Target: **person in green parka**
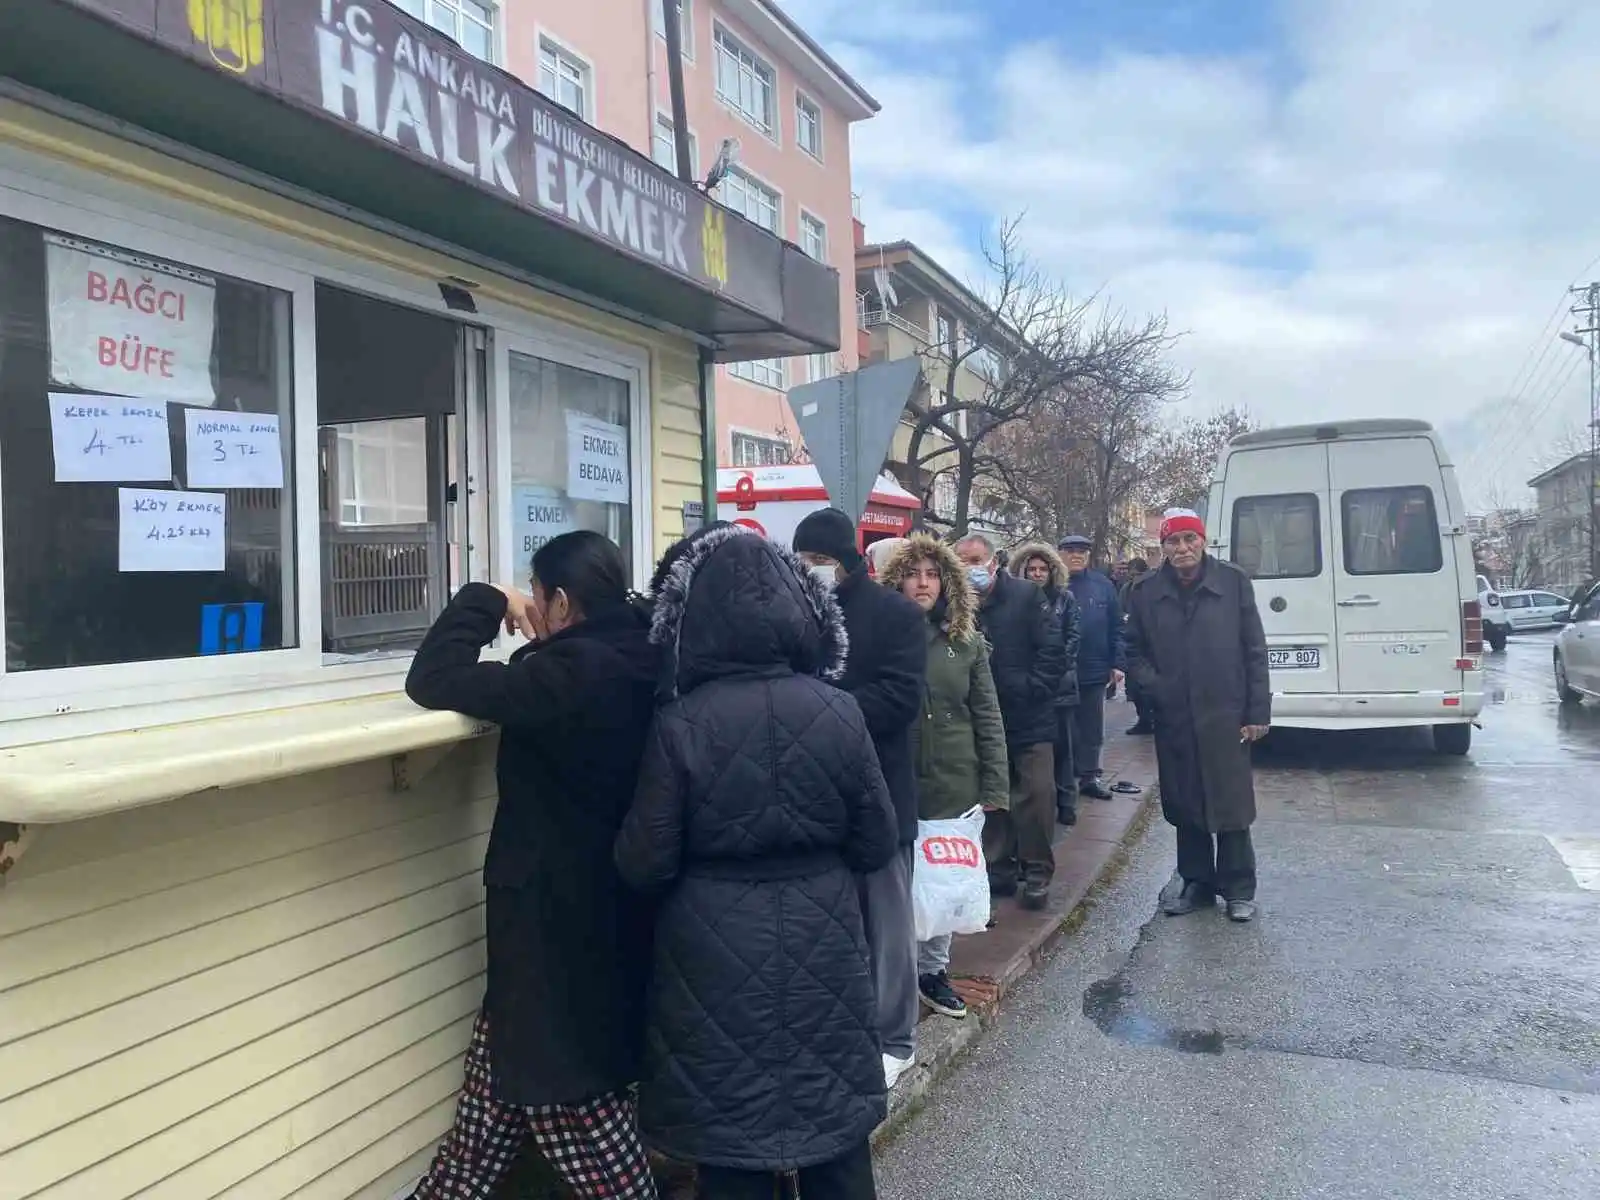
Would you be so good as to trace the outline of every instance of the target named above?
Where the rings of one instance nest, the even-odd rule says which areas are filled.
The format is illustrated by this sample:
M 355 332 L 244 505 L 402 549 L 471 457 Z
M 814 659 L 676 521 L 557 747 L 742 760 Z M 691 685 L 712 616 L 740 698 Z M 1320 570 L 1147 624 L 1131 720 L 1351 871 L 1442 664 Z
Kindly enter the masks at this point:
M 978 803 L 988 812 L 1008 807 L 1010 790 L 1006 740 L 986 642 L 976 626 L 977 601 L 965 569 L 952 549 L 927 534 L 913 534 L 885 563 L 878 580 L 908 597 L 928 615 L 928 656 L 923 708 L 916 749 L 919 819 L 942 820 L 959 817 Z M 919 993 L 924 1004 L 933 1011 L 957 1019 L 966 1016 L 966 1005 L 948 981 L 951 937 L 947 935 L 918 944 Z

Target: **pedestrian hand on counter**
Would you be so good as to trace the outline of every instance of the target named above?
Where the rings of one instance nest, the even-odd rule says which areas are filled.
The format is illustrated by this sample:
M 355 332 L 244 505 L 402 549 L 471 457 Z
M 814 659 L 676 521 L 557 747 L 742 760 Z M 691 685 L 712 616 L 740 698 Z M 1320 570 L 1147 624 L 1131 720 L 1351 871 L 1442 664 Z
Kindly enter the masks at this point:
M 872 738 L 897 816 L 899 847 L 889 864 L 863 879 L 862 902 L 878 1000 L 880 1038 L 887 1086 L 891 1088 L 913 1061 L 915 1028 L 919 1011 L 917 962 L 911 888 L 918 815 L 915 767 L 910 746 L 921 705 L 926 656 L 922 611 L 894 590 L 879 587 L 869 576 L 866 562 L 857 549 L 855 523 L 840 509 L 827 508 L 811 513 L 796 527 L 792 548 L 825 586 L 833 588 L 844 619 L 849 646 L 844 673 L 837 684 L 856 699 Z
M 1232 920 L 1244 922 L 1255 916 L 1256 866 L 1250 830 L 1256 816 L 1251 757 L 1252 744 L 1267 734 L 1272 714 L 1266 641 L 1250 578 L 1240 569 L 1207 554 L 1204 521 L 1190 510 L 1170 510 L 1160 528 L 1165 563 L 1131 593 L 1128 639 L 1129 671 L 1152 706 L 1162 814 L 1176 830 L 1178 872 L 1163 894 L 1163 911 L 1174 916 L 1212 908 L 1220 895 Z
M 1075 825 L 1078 786 L 1074 771 L 1072 744 L 1076 708 L 1080 702 L 1077 665 L 1080 636 L 1080 622 L 1077 604 L 1068 585 L 1068 571 L 1056 551 L 1042 544 L 1028 544 L 1015 551 L 1011 571 L 1041 588 L 1060 627 L 1066 663 L 1056 701 L 1056 735 L 1054 745 L 1054 771 L 1057 821 L 1065 825 Z
M 629 1086 L 638 1078 L 650 928 L 647 910 L 614 868 L 612 846 L 635 791 L 646 735 L 654 713 L 660 656 L 650 641 L 648 617 L 627 593 L 627 564 L 620 549 L 597 532 L 575 531 L 553 538 L 533 556 L 530 592 L 472 582 L 459 591 L 433 625 L 414 658 L 405 689 L 424 708 L 454 711 L 501 726 L 497 763 L 498 802 L 484 864 L 487 977 L 485 998 L 473 1029 L 454 1125 L 413 1196 L 417 1200 L 489 1196 L 529 1139 L 577 1196 L 648 1200 L 657 1194 L 639 1138 Z M 530 638 L 507 662 L 480 661 L 480 652 L 503 628 Z
M 1130 736 L 1148 736 L 1154 732 L 1148 704 L 1136 682 L 1130 676 L 1126 681 L 1126 692 L 1128 700 L 1135 705 L 1136 723 L 1125 731 Z M 1119 600 L 1125 623 L 1131 604 L 1130 598 L 1133 589 L 1150 571 L 1149 564 L 1141 557 L 1136 557 L 1129 561 L 1127 579 L 1120 585 Z
M 869 1138 L 886 1113 L 886 1091 L 877 1033 L 877 1005 L 860 902 L 860 876 L 881 870 L 898 851 L 895 813 L 861 709 L 852 695 L 832 685 L 844 672 L 848 637 L 835 592 L 794 556 L 746 529 L 724 528 L 697 537 L 677 556 L 655 597 L 651 635 L 673 667 L 641 767 L 637 794 L 616 841 L 616 863 L 626 881 L 657 901 L 639 1118 L 647 1143 L 673 1158 L 699 1164 L 700 1200 L 774 1195 L 778 1173 L 797 1172 L 805 1197 L 872 1200 L 875 1192 Z
M 1074 712 L 1073 747 L 1074 767 L 1080 795 L 1099 800 L 1111 800 L 1112 794 L 1101 777 L 1106 695 L 1124 679 L 1124 624 L 1116 587 L 1108 576 L 1089 567 L 1093 540 L 1077 533 L 1062 539 L 1058 545 L 1069 574 L 1069 587 L 1079 607 L 1080 635 L 1077 666 L 1080 701 Z
M 960 560 L 948 546 L 927 534 L 916 534 L 906 541 L 882 569 L 880 582 L 902 593 L 925 614 L 926 678 L 916 762 L 918 809 L 921 820 L 948 820 L 963 816 L 976 803 L 991 812 L 1009 806 L 1009 778 L 1004 726 L 989 662 L 989 647 L 977 629 L 976 597 Z M 951 986 L 948 973 L 952 935 L 942 935 L 917 944 L 918 987 L 923 1003 L 933 1011 L 955 1019 L 966 1016 L 966 1004 Z
M 1019 894 L 1019 902 L 1028 909 L 1045 907 L 1054 870 L 1053 838 L 1056 814 L 1053 749 L 1057 726 L 1056 699 L 1067 664 L 1059 627 L 1040 589 L 998 568 L 995 545 L 984 535 L 972 533 L 954 547 L 979 600 L 978 626 L 990 647 L 990 664 L 1005 727 L 1010 781 L 1009 809 L 989 813 L 983 832 L 993 894 Z

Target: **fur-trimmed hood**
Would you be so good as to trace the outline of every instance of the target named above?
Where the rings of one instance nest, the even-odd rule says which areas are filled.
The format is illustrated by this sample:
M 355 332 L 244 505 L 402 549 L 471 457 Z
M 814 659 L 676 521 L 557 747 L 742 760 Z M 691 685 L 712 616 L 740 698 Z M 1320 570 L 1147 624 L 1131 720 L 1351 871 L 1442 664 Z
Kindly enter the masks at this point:
M 673 697 L 718 678 L 780 669 L 833 680 L 842 676 L 849 645 L 843 615 L 832 589 L 811 573 L 798 557 L 743 527 L 731 525 L 705 531 L 678 547 L 654 594 L 651 641 L 664 649 L 663 693 Z
M 1045 560 L 1050 570 L 1050 589 L 1057 592 L 1068 588 L 1070 574 L 1058 552 L 1044 543 L 1028 543 L 1017 548 L 1011 556 L 1009 568 L 1011 574 L 1019 578 L 1024 578 L 1024 572 L 1029 561 L 1037 557 Z
M 977 600 L 965 568 L 950 546 L 925 533 L 913 533 L 888 560 L 877 577 L 880 585 L 898 590 L 917 562 L 929 557 L 938 565 L 945 608 L 943 627 L 953 642 L 967 643 L 977 636 Z

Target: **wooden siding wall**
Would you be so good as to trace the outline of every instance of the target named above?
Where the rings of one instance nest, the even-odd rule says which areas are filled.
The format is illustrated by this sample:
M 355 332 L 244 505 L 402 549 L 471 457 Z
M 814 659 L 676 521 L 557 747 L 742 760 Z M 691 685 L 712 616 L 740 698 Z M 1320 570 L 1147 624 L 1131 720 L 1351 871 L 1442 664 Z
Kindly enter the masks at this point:
M 0 887 L 0 1197 L 4 1200 L 211 1200 L 386 1200 L 420 1172 L 450 1120 L 471 1021 L 481 998 L 483 960 L 480 865 L 493 810 L 492 737 L 410 758 L 411 788 L 397 792 L 388 760 L 229 793 L 213 793 L 123 814 L 45 829 Z

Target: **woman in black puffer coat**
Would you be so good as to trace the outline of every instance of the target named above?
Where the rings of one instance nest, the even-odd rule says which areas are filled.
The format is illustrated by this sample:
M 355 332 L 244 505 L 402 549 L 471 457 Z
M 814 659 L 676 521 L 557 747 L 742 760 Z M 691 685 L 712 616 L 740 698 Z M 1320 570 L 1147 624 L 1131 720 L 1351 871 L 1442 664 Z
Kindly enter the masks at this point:
M 829 590 L 791 555 L 745 529 L 707 531 L 684 548 L 656 591 L 652 636 L 673 665 L 668 700 L 647 743 L 637 796 L 616 843 L 616 863 L 625 881 L 659 897 L 639 1119 L 648 1143 L 667 1155 L 699 1164 L 700 1200 L 773 1195 L 774 1174 L 796 1172 L 807 1200 L 871 1200 L 875 1195 L 868 1138 L 885 1114 L 885 1088 L 876 1028 L 876 1004 L 858 898 L 857 875 L 883 867 L 897 848 L 896 820 L 864 721 L 854 699 L 823 680 L 841 671 L 847 649 L 842 616 Z

